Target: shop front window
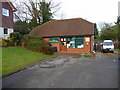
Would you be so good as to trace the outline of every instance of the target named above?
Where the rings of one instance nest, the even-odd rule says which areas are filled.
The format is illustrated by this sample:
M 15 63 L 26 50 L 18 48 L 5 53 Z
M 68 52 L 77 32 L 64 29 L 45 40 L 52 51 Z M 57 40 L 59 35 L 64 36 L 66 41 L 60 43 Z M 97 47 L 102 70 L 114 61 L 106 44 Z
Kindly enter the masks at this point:
M 67 38 L 67 48 L 75 48 L 75 37 L 71 37 L 73 38 Z
M 67 38 L 67 48 L 84 48 L 84 37 L 69 37 L 71 38 Z
M 66 46 L 66 38 L 60 38 L 61 44 L 61 45 Z
M 84 37 L 76 37 L 75 42 L 76 42 L 75 45 L 76 48 L 84 48 Z

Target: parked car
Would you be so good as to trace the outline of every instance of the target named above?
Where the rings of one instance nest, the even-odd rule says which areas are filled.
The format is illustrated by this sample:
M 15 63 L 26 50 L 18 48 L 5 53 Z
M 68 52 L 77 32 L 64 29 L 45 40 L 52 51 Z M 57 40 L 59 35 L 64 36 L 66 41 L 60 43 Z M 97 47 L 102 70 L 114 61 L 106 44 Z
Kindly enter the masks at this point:
M 105 52 L 110 52 L 114 53 L 114 44 L 112 40 L 104 40 L 102 46 L 102 51 Z

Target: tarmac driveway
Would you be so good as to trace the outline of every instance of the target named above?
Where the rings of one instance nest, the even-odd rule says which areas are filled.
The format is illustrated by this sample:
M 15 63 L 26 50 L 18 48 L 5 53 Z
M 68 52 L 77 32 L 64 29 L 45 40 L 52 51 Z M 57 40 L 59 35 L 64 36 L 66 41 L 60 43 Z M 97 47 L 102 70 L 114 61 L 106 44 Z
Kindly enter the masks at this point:
M 32 67 L 28 67 L 28 68 L 22 71 L 10 76 L 3 79 L 3 88 L 118 88 L 118 59 L 117 55 L 111 54 L 110 55 L 104 54 L 98 53 L 100 54 L 97 54 L 96 58 L 91 58 L 93 59 L 87 58 L 69 57 L 61 56 L 54 58 L 42 63 L 36 64 L 36 65 Z

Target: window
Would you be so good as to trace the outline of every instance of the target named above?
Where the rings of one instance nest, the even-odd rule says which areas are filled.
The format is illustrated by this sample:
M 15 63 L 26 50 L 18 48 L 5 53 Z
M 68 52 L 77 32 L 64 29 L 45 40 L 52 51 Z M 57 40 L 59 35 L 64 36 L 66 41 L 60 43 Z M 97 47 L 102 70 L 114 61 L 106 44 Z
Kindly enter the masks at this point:
M 9 16 L 9 10 L 4 8 L 2 8 L 2 14 L 5 16 Z
M 84 48 L 84 38 L 82 37 L 76 37 L 75 40 L 76 44 L 75 42 L 75 47 L 78 48 Z
M 70 37 L 72 38 L 67 38 L 67 48 L 84 48 L 84 37 Z
M 105 46 L 109 46 L 114 44 L 111 42 L 104 42 L 103 45 Z
M 61 44 L 62 45 L 66 46 L 66 38 L 60 38 Z
M 67 38 L 62 38 L 60 39 L 63 43 L 64 40 L 65 43 L 66 39 Z
M 8 29 L 6 28 L 4 28 L 4 34 L 8 34 Z
M 67 48 L 75 48 L 75 38 L 73 37 L 69 38 L 67 38 Z

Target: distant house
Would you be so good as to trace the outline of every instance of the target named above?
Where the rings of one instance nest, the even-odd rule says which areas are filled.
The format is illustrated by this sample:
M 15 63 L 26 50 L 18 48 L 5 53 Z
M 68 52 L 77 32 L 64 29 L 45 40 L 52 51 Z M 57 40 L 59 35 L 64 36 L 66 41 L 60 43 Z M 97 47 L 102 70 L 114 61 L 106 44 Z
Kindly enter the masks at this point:
M 36 37 L 42 37 L 43 39 L 44 40 L 50 42 L 50 43 L 53 47 L 57 48 L 57 51 L 60 52 L 76 53 L 80 53 L 85 54 L 83 53 L 91 54 L 91 52 L 93 52 L 94 33 L 94 23 L 92 23 L 88 21 L 81 18 L 74 18 L 76 19 L 72 19 L 58 20 L 50 21 L 39 26 L 33 29 L 30 33 L 31 36 Z
M 6 2 L 1 2 L 0 0 L 0 38 L 4 39 L 8 39 L 6 38 L 10 37 L 10 33 L 12 33 L 14 31 L 13 26 L 13 12 L 17 11 L 16 10 L 16 9 L 13 5 L 9 0 L 6 0 Z

